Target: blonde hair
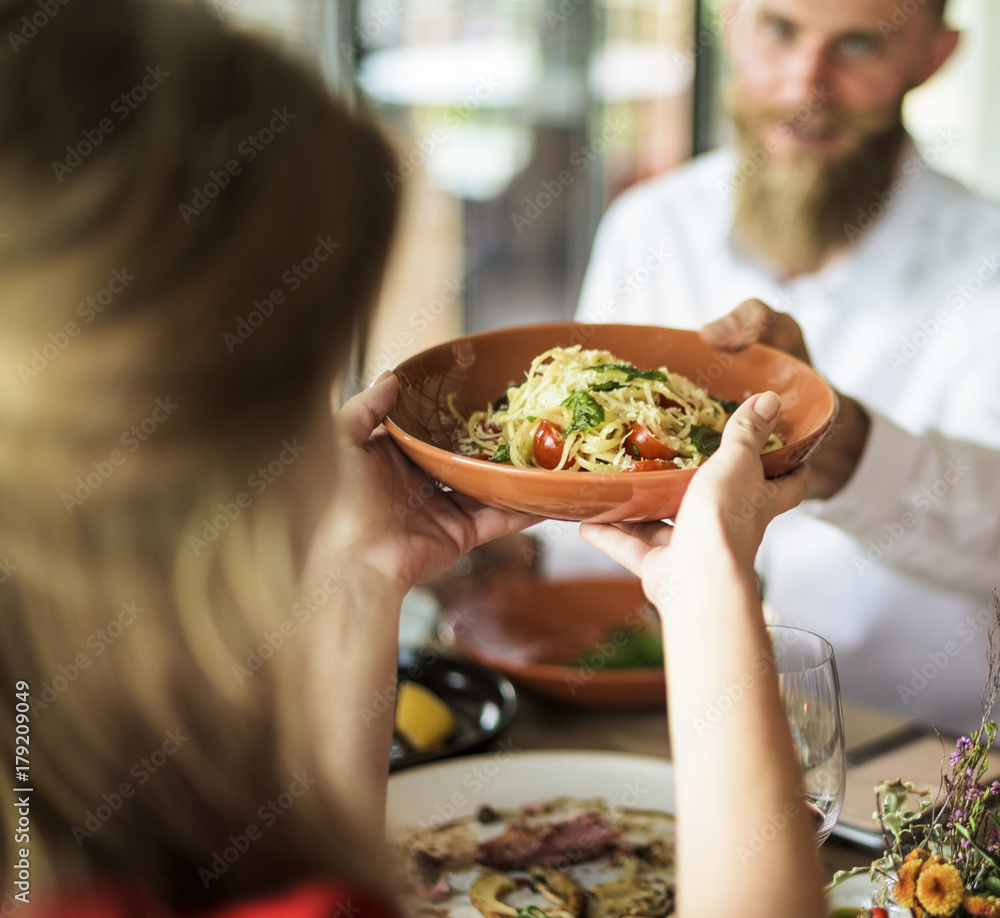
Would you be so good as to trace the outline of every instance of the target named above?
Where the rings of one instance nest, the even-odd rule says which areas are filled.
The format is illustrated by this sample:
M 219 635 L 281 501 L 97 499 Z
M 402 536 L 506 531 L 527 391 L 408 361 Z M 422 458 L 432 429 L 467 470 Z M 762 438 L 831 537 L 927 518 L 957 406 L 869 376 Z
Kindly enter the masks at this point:
M 0 6 L 0 33 L 24 39 L 0 50 L 0 338 L 7 381 L 0 391 L 0 646 L 0 742 L 5 761 L 14 762 L 16 683 L 30 684 L 31 842 L 35 882 L 40 868 L 61 884 L 110 876 L 137 884 L 172 908 L 184 909 L 278 888 L 304 876 L 338 874 L 374 881 L 380 873 L 371 850 L 342 843 L 354 830 L 323 783 L 309 786 L 309 802 L 282 808 L 258 838 L 239 840 L 269 802 L 287 795 L 297 776 L 317 774 L 302 701 L 301 647 L 291 643 L 248 680 L 237 676 L 251 649 L 290 614 L 299 572 L 282 473 L 297 457 L 298 436 L 329 409 L 329 386 L 368 319 L 391 242 L 397 204 L 382 177 L 394 161 L 379 133 L 335 103 L 319 78 L 257 39 L 229 30 L 199 6 L 165 0 L 89 0 L 63 6 L 32 33 L 26 27 L 38 4 L 11 1 Z M 0 802 L 3 863 L 12 865 L 17 814 L 7 790 Z M 235 862 L 215 858 L 236 844 Z

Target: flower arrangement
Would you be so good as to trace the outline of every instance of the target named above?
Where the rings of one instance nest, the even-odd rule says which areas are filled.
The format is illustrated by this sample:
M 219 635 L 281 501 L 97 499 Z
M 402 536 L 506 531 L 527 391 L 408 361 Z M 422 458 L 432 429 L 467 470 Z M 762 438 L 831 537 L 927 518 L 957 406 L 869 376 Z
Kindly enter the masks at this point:
M 874 908 L 860 915 L 884 918 L 889 907 L 896 906 L 914 918 L 967 918 L 973 916 L 1000 918 L 1000 781 L 983 782 L 989 766 L 989 753 L 997 737 L 998 725 L 990 717 L 1000 691 L 1000 648 L 996 639 L 1000 629 L 1000 601 L 994 592 L 995 623 L 988 636 L 988 680 L 983 695 L 981 728 L 958 740 L 943 766 L 940 786 L 933 800 L 930 790 L 918 790 L 912 783 L 898 779 L 884 782 L 876 788 L 878 817 L 885 842 L 885 853 L 870 866 Z M 913 798 L 920 800 L 914 809 Z

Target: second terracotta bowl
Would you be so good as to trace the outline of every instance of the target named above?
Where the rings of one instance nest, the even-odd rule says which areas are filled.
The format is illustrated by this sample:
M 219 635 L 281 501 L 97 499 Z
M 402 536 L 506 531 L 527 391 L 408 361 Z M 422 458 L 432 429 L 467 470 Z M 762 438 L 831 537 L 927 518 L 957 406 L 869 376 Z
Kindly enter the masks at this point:
M 547 579 L 532 577 L 512 578 L 475 597 L 464 600 L 448 609 L 442 623 L 442 636 L 453 648 L 474 661 L 502 672 L 518 685 L 544 697 L 574 706 L 600 708 L 638 708 L 665 705 L 665 678 L 662 666 L 616 670 L 612 664 L 625 636 L 638 632 L 646 623 L 649 609 L 638 578 L 628 577 Z M 582 657 L 582 666 L 570 665 Z

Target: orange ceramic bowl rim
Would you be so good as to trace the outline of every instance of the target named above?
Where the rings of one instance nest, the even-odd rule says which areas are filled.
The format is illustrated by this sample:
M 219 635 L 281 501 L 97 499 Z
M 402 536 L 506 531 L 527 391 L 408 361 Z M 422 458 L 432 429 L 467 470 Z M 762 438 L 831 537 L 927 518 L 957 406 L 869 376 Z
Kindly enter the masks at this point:
M 471 648 L 465 642 L 456 641 L 455 648 L 474 661 L 499 671 L 514 680 L 535 680 L 555 682 L 578 670 L 585 670 L 584 666 L 576 667 L 551 663 L 517 663 L 476 648 Z M 651 666 L 626 669 L 599 670 L 599 678 L 602 685 L 634 684 L 638 682 L 647 682 L 658 685 L 664 683 L 663 666 Z

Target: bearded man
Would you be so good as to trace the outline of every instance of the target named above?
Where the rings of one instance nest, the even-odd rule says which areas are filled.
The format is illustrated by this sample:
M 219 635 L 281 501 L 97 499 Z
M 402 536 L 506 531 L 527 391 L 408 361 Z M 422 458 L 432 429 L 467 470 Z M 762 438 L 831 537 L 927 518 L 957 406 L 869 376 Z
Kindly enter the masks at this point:
M 943 0 L 741 0 L 723 10 L 723 40 L 732 71 L 727 96 L 736 134 L 735 148 L 712 152 L 673 172 L 628 189 L 611 207 L 600 225 L 581 298 L 579 319 L 699 328 L 723 359 L 758 339 L 810 360 L 838 391 L 839 412 L 832 432 L 813 457 L 808 503 L 773 522 L 757 560 L 767 603 L 776 619 L 821 633 L 833 643 L 845 697 L 951 729 L 978 725 L 989 626 L 994 622 L 992 593 L 1000 581 L 1000 210 L 930 168 L 940 151 L 956 139 L 948 127 L 920 151 L 902 126 L 902 99 L 947 61 L 959 37 L 943 20 Z

